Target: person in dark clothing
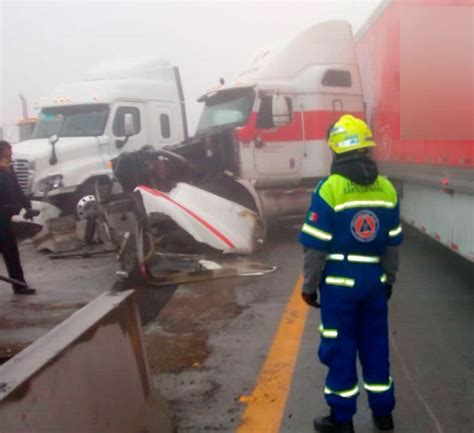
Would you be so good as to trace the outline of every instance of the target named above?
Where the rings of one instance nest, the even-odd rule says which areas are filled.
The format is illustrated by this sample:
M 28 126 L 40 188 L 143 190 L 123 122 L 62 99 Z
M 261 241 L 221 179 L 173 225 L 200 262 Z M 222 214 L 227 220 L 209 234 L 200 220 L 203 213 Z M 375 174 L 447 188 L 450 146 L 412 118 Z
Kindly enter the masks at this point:
M 3 257 L 10 278 L 17 280 L 26 284 L 23 271 L 21 264 L 19 252 L 15 235 L 11 221 L 12 216 L 18 214 L 23 208 L 26 209 L 25 218 L 29 220 L 33 218 L 31 203 L 20 188 L 14 172 L 11 167 L 12 151 L 11 145 L 5 141 L 0 141 L 0 251 Z M 37 291 L 30 287 L 17 284 L 12 284 L 15 294 L 28 295 L 33 294 Z

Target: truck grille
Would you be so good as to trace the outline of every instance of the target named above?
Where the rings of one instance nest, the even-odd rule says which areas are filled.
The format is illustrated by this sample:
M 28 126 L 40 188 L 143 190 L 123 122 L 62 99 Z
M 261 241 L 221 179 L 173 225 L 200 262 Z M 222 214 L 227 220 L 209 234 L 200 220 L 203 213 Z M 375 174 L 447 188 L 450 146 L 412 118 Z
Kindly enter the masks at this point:
M 29 194 L 29 175 L 28 171 L 29 165 L 28 160 L 24 159 L 15 159 L 13 163 L 13 168 L 17 177 L 20 186 L 22 190 L 25 194 Z

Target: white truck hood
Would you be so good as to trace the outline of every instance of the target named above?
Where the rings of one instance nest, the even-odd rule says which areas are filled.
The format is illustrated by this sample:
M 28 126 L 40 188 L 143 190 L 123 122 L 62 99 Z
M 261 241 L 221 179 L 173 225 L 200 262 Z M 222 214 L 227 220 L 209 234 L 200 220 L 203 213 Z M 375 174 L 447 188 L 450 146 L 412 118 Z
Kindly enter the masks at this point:
M 57 164 L 50 165 L 50 159 L 52 155 L 52 146 L 47 139 L 32 139 L 13 145 L 13 160 L 26 160 L 30 163 L 29 168 L 31 191 L 35 197 L 42 192 L 42 181 L 50 176 L 62 175 L 63 186 L 55 191 L 59 193 L 70 192 L 89 177 L 96 175 L 102 175 L 110 171 L 106 164 L 110 159 L 108 141 L 102 137 L 62 137 L 55 143 L 55 150 L 57 158 Z
M 52 146 L 46 138 L 40 139 L 33 139 L 18 143 L 13 145 L 13 154 L 14 158 L 25 157 L 25 159 L 35 159 L 49 157 L 51 153 Z M 92 145 L 97 145 L 97 137 L 60 137 L 55 146 L 59 162 L 61 153 L 66 154 L 72 150 L 79 150 L 79 153 L 82 153 L 81 148 Z
M 15 159 L 20 158 L 32 160 L 35 160 L 39 158 L 44 158 L 50 155 L 51 151 L 51 145 L 47 139 L 33 139 L 18 143 L 13 145 L 13 158 Z

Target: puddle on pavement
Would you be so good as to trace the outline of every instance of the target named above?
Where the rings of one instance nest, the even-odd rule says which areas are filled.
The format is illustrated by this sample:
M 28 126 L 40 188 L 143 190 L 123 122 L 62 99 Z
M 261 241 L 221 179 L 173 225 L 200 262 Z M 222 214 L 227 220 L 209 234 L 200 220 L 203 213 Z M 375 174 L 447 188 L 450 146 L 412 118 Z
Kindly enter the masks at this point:
M 197 329 L 195 332 L 187 334 L 157 335 L 147 335 L 145 338 L 145 343 L 149 365 L 152 373 L 156 374 L 167 373 L 178 373 L 182 371 L 194 368 L 199 368 L 210 353 L 210 349 L 207 343 L 207 333 L 203 330 Z
M 198 284 L 194 284 L 186 287 L 165 306 L 157 318 L 155 325 L 159 325 L 159 330 L 150 328 L 150 332 L 145 333 L 145 343 L 147 355 L 151 371 L 155 374 L 168 373 L 179 373 L 183 371 L 201 367 L 211 352 L 208 342 L 207 331 L 203 328 L 210 323 L 228 320 L 238 316 L 242 311 L 242 307 L 237 304 L 235 292 L 233 285 L 229 280 L 219 280 Z

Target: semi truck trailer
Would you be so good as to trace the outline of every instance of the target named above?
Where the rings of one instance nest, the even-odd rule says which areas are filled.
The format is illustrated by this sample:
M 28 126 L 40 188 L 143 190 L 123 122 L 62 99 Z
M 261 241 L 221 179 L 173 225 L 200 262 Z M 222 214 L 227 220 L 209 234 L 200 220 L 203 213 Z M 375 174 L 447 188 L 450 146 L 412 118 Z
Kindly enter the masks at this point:
M 407 222 L 469 260 L 474 262 L 474 37 L 474 4 L 468 0 L 390 0 L 382 3 L 356 35 L 356 48 L 361 74 L 365 105 L 365 115 L 374 133 L 377 146 L 374 153 L 381 171 L 395 180 L 400 191 L 402 216 Z

